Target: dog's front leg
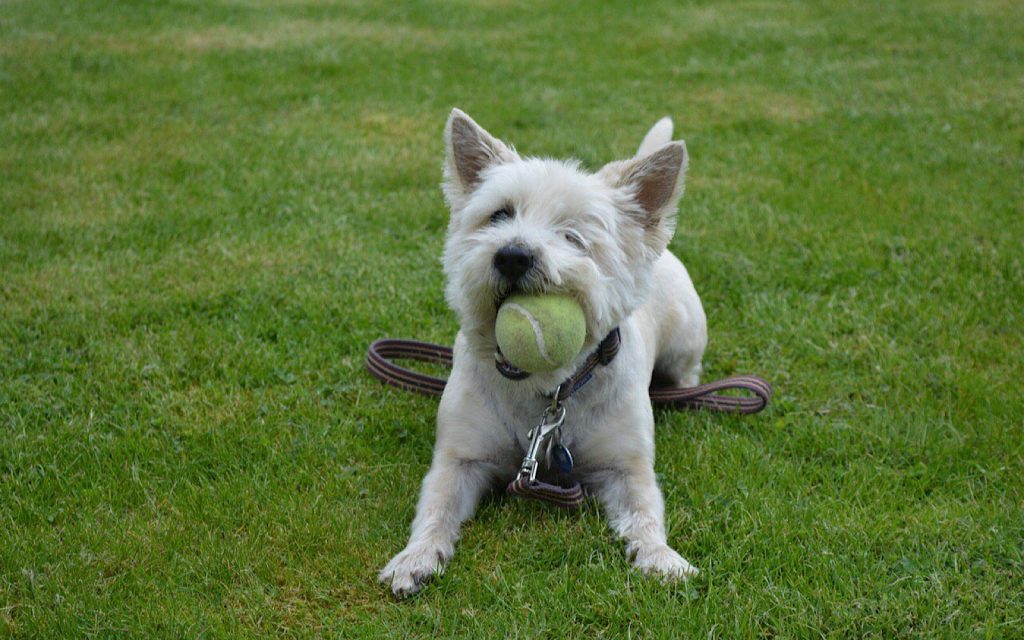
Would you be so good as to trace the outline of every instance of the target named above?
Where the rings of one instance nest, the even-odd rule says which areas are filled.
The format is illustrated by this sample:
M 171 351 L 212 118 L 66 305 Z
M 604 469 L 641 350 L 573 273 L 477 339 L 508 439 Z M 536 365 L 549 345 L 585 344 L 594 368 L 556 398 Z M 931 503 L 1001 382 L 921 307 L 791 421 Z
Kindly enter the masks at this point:
M 627 553 L 637 568 L 646 573 L 657 574 L 670 579 L 686 578 L 697 574 L 698 570 L 679 554 L 667 545 L 664 523 L 664 505 L 662 495 L 657 485 L 651 457 L 638 452 L 621 466 L 602 472 L 598 481 L 591 486 L 604 506 L 614 529 L 626 542 Z
M 450 451 L 438 449 L 429 471 L 424 479 L 410 538 L 406 547 L 387 564 L 379 574 L 379 579 L 383 582 L 390 580 L 392 590 L 397 597 L 407 597 L 419 591 L 423 584 L 435 575 L 443 572 L 444 565 L 453 553 L 461 523 L 472 516 L 482 495 L 488 488 L 494 476 L 493 464 L 456 458 Z

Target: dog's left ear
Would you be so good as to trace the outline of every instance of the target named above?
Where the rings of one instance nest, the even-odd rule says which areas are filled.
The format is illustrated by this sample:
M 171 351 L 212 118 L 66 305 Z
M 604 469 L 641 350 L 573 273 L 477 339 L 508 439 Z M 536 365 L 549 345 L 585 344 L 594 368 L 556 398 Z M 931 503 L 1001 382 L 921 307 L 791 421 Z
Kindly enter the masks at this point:
M 664 145 L 647 155 L 606 165 L 600 173 L 612 186 L 624 189 L 631 199 L 630 215 L 636 217 L 645 230 L 649 245 L 659 253 L 665 249 L 674 232 L 676 207 L 683 193 L 685 175 L 688 164 L 688 157 L 685 142 L 675 141 Z
M 469 195 L 481 183 L 481 174 L 489 167 L 517 159 L 518 155 L 510 148 L 481 127 L 466 114 L 458 109 L 453 109 L 447 122 L 444 135 L 446 148 L 446 159 L 444 175 L 444 189 L 449 199 L 453 204 Z

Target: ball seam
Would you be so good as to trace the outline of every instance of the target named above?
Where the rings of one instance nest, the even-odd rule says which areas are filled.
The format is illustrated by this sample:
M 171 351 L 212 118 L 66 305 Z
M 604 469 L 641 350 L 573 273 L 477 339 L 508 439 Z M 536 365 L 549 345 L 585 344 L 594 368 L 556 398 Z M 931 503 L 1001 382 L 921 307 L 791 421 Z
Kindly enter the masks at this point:
M 523 307 L 516 303 L 512 302 L 506 302 L 504 306 L 508 306 L 511 311 L 515 311 L 523 315 L 530 324 L 533 330 L 538 350 L 541 356 L 547 363 L 552 365 L 556 364 L 547 352 L 544 334 L 539 322 L 533 314 Z

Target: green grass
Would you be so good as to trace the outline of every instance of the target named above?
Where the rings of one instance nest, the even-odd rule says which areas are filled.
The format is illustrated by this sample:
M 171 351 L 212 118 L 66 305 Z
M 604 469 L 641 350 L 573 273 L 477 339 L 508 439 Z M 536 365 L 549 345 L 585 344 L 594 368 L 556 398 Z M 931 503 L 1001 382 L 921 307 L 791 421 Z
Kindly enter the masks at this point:
M 29 637 L 780 637 L 1022 637 L 1024 633 L 1024 347 L 1024 5 L 1018 2 L 799 3 L 775 1 L 589 5 L 561 2 L 360 3 L 200 1 L 132 2 L 9 0 L 0 4 L 0 636 Z M 508 499 L 489 501 L 467 527 L 447 574 L 410 603 L 395 603 L 374 574 L 403 545 L 431 450 L 435 401 L 387 389 L 363 372 L 362 355 L 371 339 L 393 335 L 450 343 L 457 325 L 444 303 L 439 261 L 447 217 L 438 186 L 443 120 L 456 105 L 528 154 L 577 156 L 592 167 L 629 153 L 656 118 L 671 113 L 691 152 L 690 178 L 673 247 L 690 268 L 710 318 L 708 378 L 756 371 L 777 385 L 775 404 L 756 417 L 658 412 L 657 467 L 666 496 L 670 542 L 704 571 L 687 585 L 669 586 L 634 574 L 595 504 L 575 516 Z

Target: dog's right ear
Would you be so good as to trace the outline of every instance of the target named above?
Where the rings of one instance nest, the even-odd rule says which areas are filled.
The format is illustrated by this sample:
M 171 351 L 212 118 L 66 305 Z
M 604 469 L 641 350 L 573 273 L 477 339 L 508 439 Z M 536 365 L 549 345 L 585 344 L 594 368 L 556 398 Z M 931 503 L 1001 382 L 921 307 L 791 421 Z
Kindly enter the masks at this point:
M 446 124 L 444 136 L 446 148 L 446 158 L 444 174 L 444 185 L 445 193 L 453 204 L 471 193 L 480 184 L 482 172 L 489 167 L 518 159 L 516 152 L 499 140 L 490 135 L 466 114 L 458 109 L 453 109 Z
M 630 201 L 626 211 L 627 215 L 644 229 L 646 241 L 657 256 L 665 249 L 674 232 L 676 207 L 684 189 L 685 174 L 688 164 L 688 155 L 684 141 L 669 142 L 652 153 L 623 161 L 612 162 L 602 168 L 598 175 L 604 178 L 609 185 L 622 189 Z

